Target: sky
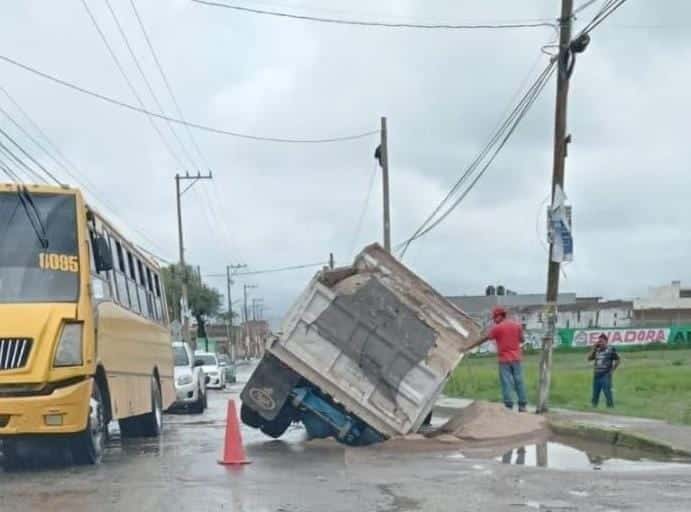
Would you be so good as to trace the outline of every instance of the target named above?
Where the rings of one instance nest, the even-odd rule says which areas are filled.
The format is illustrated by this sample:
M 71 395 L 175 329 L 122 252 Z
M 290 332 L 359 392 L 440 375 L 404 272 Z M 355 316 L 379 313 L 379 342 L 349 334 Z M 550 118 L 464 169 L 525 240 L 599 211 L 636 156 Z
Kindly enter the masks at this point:
M 412 234 L 480 151 L 513 102 L 549 62 L 541 47 L 556 40 L 550 27 L 505 30 L 404 30 L 325 24 L 241 13 L 180 0 L 134 0 L 186 120 L 234 131 L 278 138 L 317 139 L 378 131 L 381 115 L 388 118 L 392 232 L 394 246 Z M 248 140 L 191 130 L 203 156 L 196 154 L 185 129 L 174 127 L 191 158 L 187 159 L 167 124 L 157 120 L 165 145 L 144 115 L 105 104 L 0 62 L 0 83 L 70 161 L 71 178 L 0 115 L 0 124 L 66 183 L 89 187 L 91 200 L 134 239 L 168 262 L 178 260 L 174 178 L 177 172 L 213 171 L 213 180 L 196 184 L 182 199 L 187 262 L 199 266 L 207 282 L 225 293 L 225 279 L 216 277 L 229 264 L 246 264 L 251 271 L 327 261 L 332 252 L 337 264 L 348 264 L 361 247 L 382 239 L 382 186 L 374 155 L 379 135 L 330 144 L 286 144 Z M 688 233 L 691 147 L 685 127 L 691 108 L 691 33 L 688 23 L 691 5 L 681 0 L 658 3 L 630 0 L 593 32 L 590 47 L 578 57 L 571 83 L 568 113 L 569 147 L 565 191 L 573 208 L 574 260 L 564 268 L 561 290 L 613 298 L 640 296 L 651 286 L 687 278 L 691 239 Z M 545 209 L 551 185 L 555 81 L 554 76 L 507 145 L 460 206 L 436 229 L 412 245 L 403 261 L 445 295 L 482 294 L 487 284 L 500 284 L 519 292 L 540 292 L 546 287 Z M 3 2 L 0 18 L 0 54 L 82 86 L 132 104 L 137 103 L 96 31 L 81 0 Z M 560 1 L 383 0 L 374 4 L 360 0 L 237 0 L 237 4 L 316 16 L 415 23 L 499 23 L 538 19 L 555 20 Z M 315 268 L 236 278 L 232 298 L 240 300 L 244 284 L 256 285 L 249 298 L 263 298 L 267 317 L 279 318 L 315 273 Z M 178 115 L 143 38 L 129 0 L 109 0 L 166 114 Z M 103 0 L 85 0 L 148 109 L 157 109 Z M 598 1 L 577 15 L 575 29 L 585 25 L 604 2 Z M 16 108 L 0 90 L 0 106 L 21 120 Z M 182 164 L 165 147 L 171 146 Z

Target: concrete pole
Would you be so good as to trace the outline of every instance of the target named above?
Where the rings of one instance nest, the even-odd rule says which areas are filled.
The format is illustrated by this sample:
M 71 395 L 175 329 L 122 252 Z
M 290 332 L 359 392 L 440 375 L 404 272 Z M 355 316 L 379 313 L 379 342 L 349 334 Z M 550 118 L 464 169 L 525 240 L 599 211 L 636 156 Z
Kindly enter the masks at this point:
M 381 121 L 380 160 L 382 169 L 383 191 L 383 215 L 384 247 L 389 253 L 391 250 L 390 219 L 390 205 L 389 182 L 388 142 L 387 125 L 387 118 L 382 116 Z

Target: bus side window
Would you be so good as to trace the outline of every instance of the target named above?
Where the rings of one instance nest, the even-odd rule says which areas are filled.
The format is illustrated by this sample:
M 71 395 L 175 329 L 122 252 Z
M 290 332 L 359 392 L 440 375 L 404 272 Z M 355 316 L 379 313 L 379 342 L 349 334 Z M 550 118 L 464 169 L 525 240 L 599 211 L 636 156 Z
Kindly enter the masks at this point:
M 158 317 L 162 324 L 166 324 L 166 313 L 163 309 L 163 301 L 161 298 L 161 283 L 159 280 L 158 274 L 154 271 L 154 301 L 156 304 L 156 309 L 158 312 Z
M 154 288 L 153 285 L 152 273 L 149 267 L 146 267 L 147 295 L 151 313 L 154 320 L 159 321 L 160 317 L 155 302 Z
M 131 252 L 127 250 L 127 260 L 129 272 L 128 277 L 129 277 L 128 282 L 129 289 L 131 290 L 131 296 L 132 308 L 135 312 L 140 313 L 142 312 L 142 304 L 140 303 L 135 268 L 134 259 Z
M 149 305 L 147 299 L 145 276 L 143 270 L 143 266 L 140 260 L 136 260 L 139 279 L 138 282 L 138 291 L 142 315 L 150 318 L 151 316 Z
M 108 281 L 111 292 L 111 297 L 114 301 L 119 303 L 119 293 L 117 288 L 116 279 L 116 269 L 115 246 L 113 237 L 109 231 L 104 230 L 103 234 L 108 244 L 113 264 L 112 270 L 108 271 Z
M 131 302 L 128 287 L 126 272 L 125 261 L 121 244 L 118 240 L 111 236 L 111 246 L 113 251 L 114 271 L 116 286 L 120 303 L 127 308 L 131 308 Z

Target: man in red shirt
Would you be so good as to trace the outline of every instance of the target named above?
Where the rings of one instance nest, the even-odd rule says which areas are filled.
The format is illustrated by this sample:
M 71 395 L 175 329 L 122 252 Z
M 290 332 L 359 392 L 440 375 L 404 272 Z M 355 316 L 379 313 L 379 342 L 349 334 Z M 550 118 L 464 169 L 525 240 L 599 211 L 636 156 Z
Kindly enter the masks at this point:
M 509 409 L 513 409 L 513 393 L 517 395 L 519 412 L 526 411 L 527 401 L 521 364 L 522 356 L 521 346 L 524 341 L 523 332 L 521 325 L 507 318 L 507 311 L 502 306 L 495 306 L 492 310 L 492 317 L 494 324 L 483 337 L 475 342 L 472 347 L 477 346 L 488 340 L 495 340 L 499 365 L 499 374 L 504 404 Z

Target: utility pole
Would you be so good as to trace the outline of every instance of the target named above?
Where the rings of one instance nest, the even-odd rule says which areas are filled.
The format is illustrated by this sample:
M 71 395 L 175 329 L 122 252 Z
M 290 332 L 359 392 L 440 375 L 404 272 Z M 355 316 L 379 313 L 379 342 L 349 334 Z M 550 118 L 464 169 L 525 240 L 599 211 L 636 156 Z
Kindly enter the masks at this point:
M 246 265 L 242 264 L 235 265 L 226 265 L 227 291 L 227 297 L 228 317 L 229 315 L 228 324 L 229 325 L 228 340 L 230 345 L 231 355 L 231 360 L 235 362 L 236 348 L 236 343 L 233 326 L 234 326 L 231 289 L 233 284 L 232 277 L 238 269 L 246 268 Z
M 249 318 L 248 314 L 247 293 L 248 289 L 253 289 L 258 287 L 255 285 L 251 285 L 245 284 L 243 287 L 243 305 L 244 319 L 243 334 L 247 343 L 244 345 L 246 350 L 245 357 L 249 359 L 251 350 L 251 333 L 248 326 Z
M 258 321 L 259 317 L 258 313 L 259 307 L 263 302 L 263 298 L 253 298 L 252 303 L 253 321 Z
M 247 291 L 250 289 L 254 289 L 258 287 L 255 285 L 250 285 L 246 284 L 243 286 L 244 294 L 244 320 L 246 324 L 249 320 L 248 305 L 247 299 L 248 299 L 247 295 Z
M 202 176 L 199 172 L 196 176 L 187 174 L 183 175 L 175 174 L 176 192 L 177 218 L 178 222 L 179 250 L 179 259 L 182 275 L 180 315 L 180 319 L 182 324 L 182 337 L 185 342 L 190 342 L 189 333 L 188 294 L 188 280 L 189 278 L 185 261 L 184 252 L 184 245 L 181 200 L 182 196 L 186 192 L 198 181 L 202 179 L 212 180 L 212 173 Z M 180 181 L 192 181 L 181 193 L 180 185 Z
M 381 117 L 380 144 L 375 153 L 375 158 L 377 158 L 382 169 L 383 191 L 383 226 L 384 234 L 383 238 L 384 244 L 384 248 L 389 252 L 391 251 L 390 218 L 389 176 L 387 122 L 387 117 Z
M 573 12 L 573 0 L 562 0 L 560 24 L 560 32 L 557 79 L 552 186 L 552 204 L 554 203 L 555 195 L 558 188 L 563 190 L 567 141 L 567 104 L 569 85 L 569 75 L 566 68 L 571 42 L 571 35 Z M 539 392 L 537 408 L 537 413 L 541 414 L 547 412 L 548 408 L 554 339 L 556 330 L 557 314 L 557 305 L 559 289 L 560 261 L 553 261 L 554 244 L 552 239 L 550 245 L 546 297 L 547 331 L 543 339 L 539 379 Z

